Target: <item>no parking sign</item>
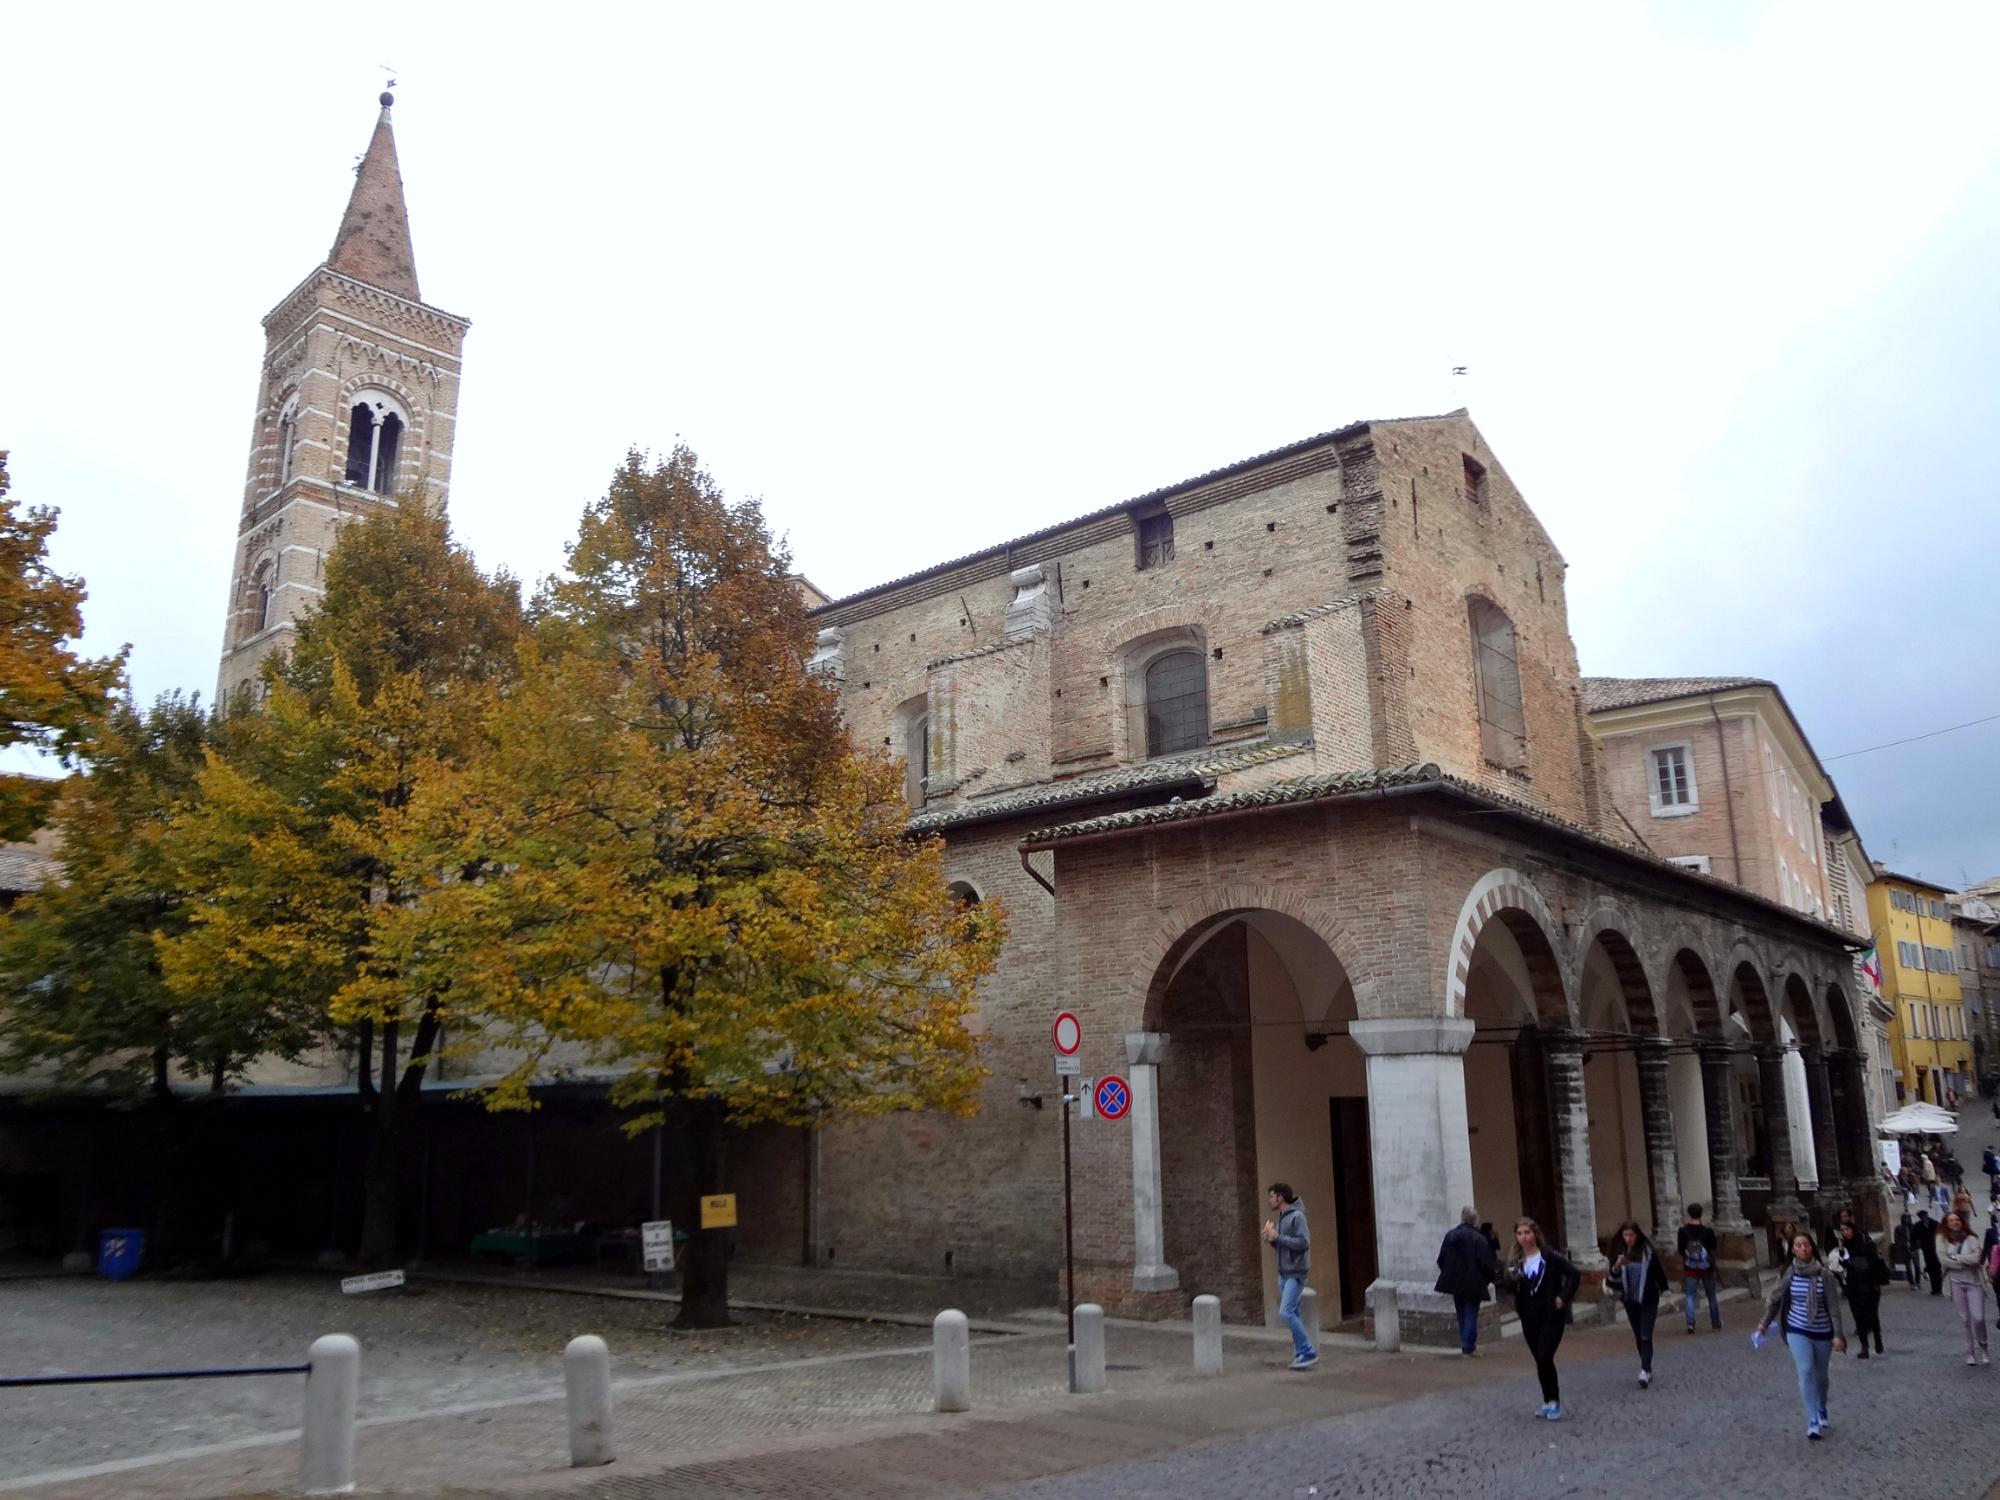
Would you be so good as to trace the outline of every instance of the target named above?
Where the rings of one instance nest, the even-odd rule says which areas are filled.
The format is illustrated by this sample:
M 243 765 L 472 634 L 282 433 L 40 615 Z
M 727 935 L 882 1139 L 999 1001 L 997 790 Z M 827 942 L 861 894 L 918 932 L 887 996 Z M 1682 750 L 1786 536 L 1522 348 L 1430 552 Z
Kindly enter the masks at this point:
M 1130 1108 L 1131 1096 L 1129 1085 L 1124 1078 L 1111 1074 L 1098 1080 L 1094 1095 L 1094 1101 L 1097 1114 L 1106 1120 L 1116 1120 L 1124 1117 Z

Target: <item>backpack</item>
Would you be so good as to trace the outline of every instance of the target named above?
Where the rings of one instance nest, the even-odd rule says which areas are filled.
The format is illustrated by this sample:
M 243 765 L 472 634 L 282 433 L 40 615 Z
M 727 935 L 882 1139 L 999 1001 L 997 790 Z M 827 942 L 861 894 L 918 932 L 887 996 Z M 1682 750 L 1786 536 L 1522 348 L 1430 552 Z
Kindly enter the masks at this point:
M 1711 1269 L 1710 1255 L 1707 1246 L 1699 1240 L 1690 1240 L 1683 1255 L 1684 1269 L 1689 1273 L 1697 1274 L 1706 1272 Z
M 1989 1277 L 2000 1279 L 2000 1241 L 1996 1241 L 1988 1255 L 1988 1271 Z

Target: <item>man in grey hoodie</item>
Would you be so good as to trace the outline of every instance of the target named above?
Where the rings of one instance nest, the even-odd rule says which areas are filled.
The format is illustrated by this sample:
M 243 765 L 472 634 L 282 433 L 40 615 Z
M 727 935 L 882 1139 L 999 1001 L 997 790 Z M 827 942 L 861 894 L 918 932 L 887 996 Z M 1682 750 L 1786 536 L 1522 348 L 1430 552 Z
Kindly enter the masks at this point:
M 1265 1223 L 1261 1234 L 1276 1252 L 1276 1269 L 1281 1285 L 1280 1315 L 1292 1332 L 1295 1356 L 1289 1367 L 1294 1370 L 1307 1370 L 1317 1363 L 1317 1352 L 1310 1342 L 1298 1310 L 1310 1264 L 1310 1238 L 1303 1205 L 1288 1183 L 1272 1183 L 1267 1196 L 1268 1206 L 1278 1217 Z

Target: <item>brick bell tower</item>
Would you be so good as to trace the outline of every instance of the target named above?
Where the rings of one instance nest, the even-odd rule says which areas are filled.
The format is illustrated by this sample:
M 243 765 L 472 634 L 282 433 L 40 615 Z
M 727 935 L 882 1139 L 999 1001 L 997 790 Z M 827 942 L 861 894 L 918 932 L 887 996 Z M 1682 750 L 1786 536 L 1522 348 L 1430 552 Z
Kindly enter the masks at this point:
M 325 558 L 345 520 L 407 502 L 443 507 L 448 497 L 463 340 L 470 322 L 421 300 L 391 121 L 392 94 L 384 92 L 381 110 L 328 258 L 264 318 L 266 345 L 223 641 L 217 702 L 225 705 L 255 688 L 263 660 L 287 647 L 298 621 L 323 593 Z

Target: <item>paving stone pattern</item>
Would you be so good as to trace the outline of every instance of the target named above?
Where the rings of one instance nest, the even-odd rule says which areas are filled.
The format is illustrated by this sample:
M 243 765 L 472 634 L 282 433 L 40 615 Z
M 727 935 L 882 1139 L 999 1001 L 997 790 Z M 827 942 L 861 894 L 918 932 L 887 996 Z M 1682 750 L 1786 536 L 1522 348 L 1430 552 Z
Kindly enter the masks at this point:
M 1531 1417 L 1540 1399 L 1531 1377 L 1512 1371 L 1490 1385 L 1440 1393 L 1382 1412 L 1351 1414 L 1022 1486 L 985 1491 L 996 1500 L 1137 1500 L 1141 1497 L 1250 1496 L 1319 1500 L 1372 1496 L 1582 1495 L 1751 1492 L 1765 1499 L 1901 1492 L 1919 1475 L 1926 1496 L 1983 1497 L 2000 1477 L 2000 1368 L 1967 1369 L 1949 1300 L 1892 1288 L 1883 1302 L 1887 1358 L 1834 1357 L 1828 1438 L 1807 1443 L 1792 1364 L 1781 1346 L 1749 1347 L 1750 1310 L 1733 1311 L 1724 1334 L 1687 1337 L 1676 1321 L 1661 1320 L 1653 1389 L 1636 1389 L 1636 1360 L 1627 1353 L 1564 1369 L 1565 1421 L 1553 1427 Z M 1605 1348 L 1609 1332 L 1592 1338 L 1593 1351 Z

